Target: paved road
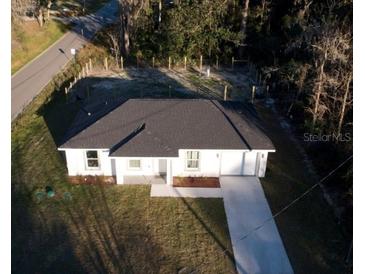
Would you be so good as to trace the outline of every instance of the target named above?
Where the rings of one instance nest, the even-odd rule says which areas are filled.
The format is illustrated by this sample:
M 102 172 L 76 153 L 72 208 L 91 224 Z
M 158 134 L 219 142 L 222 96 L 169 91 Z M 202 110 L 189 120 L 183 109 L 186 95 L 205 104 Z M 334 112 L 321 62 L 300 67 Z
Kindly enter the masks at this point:
M 102 8 L 94 14 L 78 18 L 77 20 L 74 20 L 75 26 L 72 30 L 68 32 L 58 41 L 39 56 L 20 70 L 16 74 L 12 76 L 11 82 L 12 86 L 11 95 L 11 116 L 13 120 L 23 109 L 50 81 L 73 57 L 70 52 L 71 48 L 79 49 L 103 26 L 114 21 L 117 17 L 118 4 L 116 0 L 112 0 Z
M 265 226 L 249 235 L 247 238 L 241 239 L 244 235 L 272 216 L 271 212 L 259 180 L 255 177 L 241 176 L 221 176 L 220 181 L 231 240 L 238 273 L 243 274 L 292 274 L 293 270 L 287 255 L 280 236 L 274 221 L 267 222 Z

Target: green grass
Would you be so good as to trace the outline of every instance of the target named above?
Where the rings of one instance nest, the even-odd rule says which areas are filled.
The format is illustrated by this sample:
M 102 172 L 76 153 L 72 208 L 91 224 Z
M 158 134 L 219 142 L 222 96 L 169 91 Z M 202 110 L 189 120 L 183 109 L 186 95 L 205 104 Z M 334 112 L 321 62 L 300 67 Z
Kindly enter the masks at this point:
M 345 265 L 345 257 L 349 247 L 350 241 L 345 239 L 331 209 L 324 199 L 321 189 L 317 188 L 275 219 L 295 273 L 345 273 L 349 272 Z M 317 182 L 310 175 L 296 146 L 280 126 L 280 122 L 272 112 L 265 108 L 260 107 L 259 112 L 264 120 L 268 135 L 273 142 L 276 148 L 276 152 L 269 155 L 266 177 L 261 180 L 265 193 L 273 213 L 277 212 L 312 185 Z
M 62 92 L 53 92 L 54 85 L 50 84 L 12 125 L 12 272 L 17 273 L 175 273 L 184 268 L 186 274 L 196 269 L 198 273 L 235 273 L 227 224 L 222 199 L 216 199 L 150 198 L 150 186 L 84 186 L 72 185 L 67 182 L 67 174 L 65 162 L 61 154 L 56 149 L 56 145 L 80 107 L 74 103 L 67 104 Z M 35 194 L 40 191 L 44 190 L 45 186 L 52 186 L 56 194 L 55 198 L 48 198 L 38 201 Z M 71 193 L 72 201 L 63 199 L 65 191 Z M 230 250 L 223 254 L 224 249 Z
M 47 21 L 41 29 L 36 21 L 13 24 L 12 27 L 12 40 L 11 73 L 13 74 L 45 50 L 62 36 L 67 30 L 66 26 L 57 21 L 51 20 L 48 23 Z

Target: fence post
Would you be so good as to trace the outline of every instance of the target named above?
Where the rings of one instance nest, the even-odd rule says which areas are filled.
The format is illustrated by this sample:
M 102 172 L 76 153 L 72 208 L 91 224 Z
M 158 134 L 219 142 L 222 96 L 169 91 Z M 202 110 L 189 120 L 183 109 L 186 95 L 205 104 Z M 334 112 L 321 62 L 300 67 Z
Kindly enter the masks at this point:
M 171 58 L 169 55 L 168 60 L 168 68 L 170 71 L 171 67 Z
M 105 57 L 104 62 L 105 70 L 108 70 L 108 57 Z
M 187 67 L 187 58 L 185 55 L 184 60 L 184 68 L 186 71 Z
M 252 95 L 251 102 L 253 105 L 254 101 L 256 88 L 254 84 L 252 87 Z
M 209 79 L 210 75 L 210 65 L 207 69 L 207 76 Z
M 235 61 L 233 56 L 232 59 L 231 68 L 234 69 L 234 61 Z
M 153 55 L 152 60 L 152 66 L 154 69 L 155 65 L 155 57 Z
M 228 89 L 227 85 L 225 85 L 224 92 L 224 101 L 228 100 L 227 99 L 227 89 Z
M 124 70 L 124 60 L 122 55 L 121 58 L 121 70 Z

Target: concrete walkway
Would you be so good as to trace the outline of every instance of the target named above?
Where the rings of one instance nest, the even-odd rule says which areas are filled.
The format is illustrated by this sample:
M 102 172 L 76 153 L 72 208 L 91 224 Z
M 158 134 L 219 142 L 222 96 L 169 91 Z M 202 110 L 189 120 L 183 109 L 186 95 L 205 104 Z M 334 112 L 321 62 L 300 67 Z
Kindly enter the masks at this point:
M 174 186 L 164 184 L 164 185 L 157 184 L 153 184 L 152 186 L 151 184 L 151 192 L 150 196 L 153 197 L 179 197 L 202 198 L 222 198 L 222 193 L 220 188 L 209 188 L 187 187 L 172 187 Z
M 238 273 L 253 274 L 291 274 L 293 271 L 278 231 L 275 222 L 271 221 L 267 223 L 261 228 L 252 233 L 247 238 L 241 239 L 250 231 L 272 216 L 272 214 L 259 181 L 257 177 L 230 176 L 222 176 L 220 181 L 231 240 Z

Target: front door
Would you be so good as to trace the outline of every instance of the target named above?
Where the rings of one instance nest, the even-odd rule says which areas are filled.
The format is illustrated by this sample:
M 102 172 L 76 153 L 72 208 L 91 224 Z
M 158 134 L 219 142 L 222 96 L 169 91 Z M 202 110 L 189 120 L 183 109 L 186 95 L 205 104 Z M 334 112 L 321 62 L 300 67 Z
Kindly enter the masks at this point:
M 165 159 L 159 159 L 158 161 L 159 169 L 159 173 L 161 176 L 166 175 L 167 171 L 167 160 Z

